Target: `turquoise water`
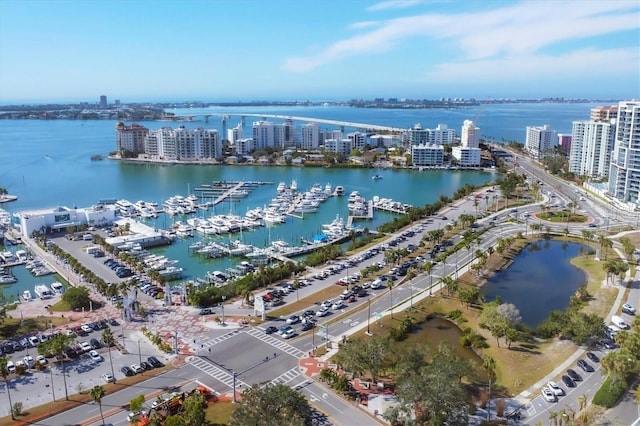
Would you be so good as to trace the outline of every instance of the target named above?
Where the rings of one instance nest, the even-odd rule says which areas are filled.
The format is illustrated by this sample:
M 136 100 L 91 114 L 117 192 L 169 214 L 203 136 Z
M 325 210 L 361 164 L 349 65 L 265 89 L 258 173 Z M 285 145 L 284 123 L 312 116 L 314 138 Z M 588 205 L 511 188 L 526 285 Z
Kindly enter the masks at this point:
M 249 209 L 266 205 L 275 194 L 278 182 L 297 180 L 299 189 L 306 190 L 316 183 L 344 186 L 347 194 L 357 189 L 366 199 L 376 195 L 415 205 L 423 205 L 434 201 L 442 194 L 449 196 L 466 183 L 480 185 L 495 178 L 495 174 L 482 172 L 336 169 L 280 167 L 232 166 L 139 165 L 108 160 L 90 161 L 91 154 L 106 154 L 115 148 L 115 121 L 111 120 L 0 120 L 0 186 L 19 196 L 18 201 L 1 206 L 11 212 L 59 206 L 91 206 L 101 199 L 122 199 L 161 202 L 170 196 L 178 194 L 185 195 L 199 185 L 213 181 L 251 180 L 274 182 L 259 188 L 242 201 L 217 205 L 215 213 L 244 213 Z M 478 125 L 496 140 L 517 138 L 523 140 L 526 125 L 550 124 L 557 130 L 571 129 L 571 120 L 586 118 L 593 104 L 506 104 L 489 106 L 478 117 L 479 108 L 452 110 L 385 110 L 338 107 L 318 107 L 258 108 L 239 112 L 286 114 L 404 127 L 420 122 L 425 127 L 434 127 L 440 122 L 458 130 L 464 119 L 477 117 Z M 301 238 L 310 239 L 321 231 L 321 224 L 330 222 L 337 214 L 347 219 L 347 199 L 331 198 L 322 205 L 317 213 L 306 214 L 303 220 L 289 218 L 287 224 L 243 233 L 242 240 L 261 247 L 274 240 L 282 240 L 296 245 Z M 178 261 L 190 277 L 203 276 L 207 270 L 223 270 L 233 262 L 226 260 L 203 260 L 187 253 L 191 239 L 157 250 Z M 392 214 L 376 213 L 374 221 L 358 223 L 372 229 L 392 218 Z M 190 128 L 201 126 L 221 129 L 220 121 L 185 123 Z M 34 283 L 26 278 L 11 286 L 11 293 L 23 287 L 32 289 Z M 169 227 L 173 219 L 161 216 L 152 224 L 164 228 Z M 139 122 L 150 129 L 176 123 L 156 122 Z M 370 178 L 374 173 L 381 174 L 384 179 L 374 181 Z M 231 118 L 228 126 L 233 127 L 238 122 Z M 207 112 L 231 110 L 218 108 Z M 247 118 L 248 129 L 253 119 Z M 198 110 L 187 110 L 195 115 Z M 200 214 L 212 214 L 211 210 Z

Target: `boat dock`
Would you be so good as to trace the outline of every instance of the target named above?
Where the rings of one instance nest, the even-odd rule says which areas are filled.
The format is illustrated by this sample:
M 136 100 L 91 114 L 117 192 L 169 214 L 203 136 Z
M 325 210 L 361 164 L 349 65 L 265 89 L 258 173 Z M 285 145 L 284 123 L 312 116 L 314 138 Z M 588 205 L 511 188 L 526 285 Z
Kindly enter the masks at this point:
M 258 181 L 215 181 L 210 184 L 202 184 L 194 189 L 194 194 L 200 198 L 213 198 L 212 205 L 216 205 L 221 203 L 228 199 L 240 199 L 246 197 L 253 190 L 262 185 L 272 185 L 274 182 Z
M 367 214 L 365 215 L 352 215 L 348 216 L 347 223 L 347 228 L 351 228 L 354 220 L 369 220 L 373 219 L 374 213 L 374 203 L 370 201 L 366 204 L 368 204 L 367 209 Z

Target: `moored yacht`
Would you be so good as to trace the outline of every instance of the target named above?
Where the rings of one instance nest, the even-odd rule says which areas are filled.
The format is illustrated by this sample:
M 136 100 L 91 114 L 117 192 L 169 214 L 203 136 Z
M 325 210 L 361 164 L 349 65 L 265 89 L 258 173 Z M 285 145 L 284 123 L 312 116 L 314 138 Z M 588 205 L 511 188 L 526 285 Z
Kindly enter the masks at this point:
M 33 300 L 31 293 L 29 290 L 24 290 L 21 296 L 22 300 L 28 302 L 32 300 Z
M 35 286 L 34 291 L 34 292 L 38 298 L 43 299 L 47 299 L 52 298 L 53 294 L 50 288 L 47 286 L 43 284 L 39 284 Z
M 340 185 L 337 185 L 335 189 L 335 195 L 338 196 L 343 196 L 345 192 L 344 187 Z
M 51 284 L 51 289 L 54 293 L 59 294 L 65 293 L 64 292 L 64 285 L 59 282 L 55 282 Z

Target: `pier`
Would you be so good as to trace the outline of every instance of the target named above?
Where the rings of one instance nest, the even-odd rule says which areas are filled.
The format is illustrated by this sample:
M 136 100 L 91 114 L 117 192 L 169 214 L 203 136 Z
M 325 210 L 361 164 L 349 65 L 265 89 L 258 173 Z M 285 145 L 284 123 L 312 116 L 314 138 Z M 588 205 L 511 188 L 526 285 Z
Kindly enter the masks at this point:
M 216 197 L 211 203 L 214 206 L 223 202 L 228 199 L 236 198 L 237 199 L 243 198 L 259 186 L 264 185 L 272 185 L 274 182 L 258 181 L 215 181 L 210 184 L 203 184 L 195 188 L 194 191 L 195 195 L 200 198 Z M 241 191 L 246 191 L 246 194 L 239 195 L 234 198 L 234 194 Z

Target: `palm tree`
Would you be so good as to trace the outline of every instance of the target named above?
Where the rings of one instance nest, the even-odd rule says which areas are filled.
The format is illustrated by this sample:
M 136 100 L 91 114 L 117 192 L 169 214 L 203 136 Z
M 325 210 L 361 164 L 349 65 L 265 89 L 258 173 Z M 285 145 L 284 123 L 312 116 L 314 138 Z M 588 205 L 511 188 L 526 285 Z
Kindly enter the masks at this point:
M 550 424 L 554 423 L 554 426 L 556 426 L 558 425 L 558 421 L 559 413 L 554 411 L 550 411 L 549 414 L 549 418 Z
M 9 407 L 11 414 L 12 420 L 16 420 L 15 419 L 10 393 L 10 389 L 8 377 L 9 376 L 8 363 L 6 356 L 0 356 L 0 374 L 5 382 L 5 384 L 9 401 Z
M 579 404 L 579 411 L 580 411 L 584 410 L 587 406 L 588 400 L 588 394 L 583 394 L 578 397 L 577 401 Z
M 487 420 L 490 420 L 490 410 L 489 406 L 490 406 L 492 386 L 492 381 L 494 381 L 496 377 L 496 361 L 490 356 L 484 356 L 482 367 L 485 371 L 487 375 L 489 386 L 489 400 L 487 408 Z
M 46 342 L 39 344 L 42 346 L 42 350 L 44 351 L 53 353 L 61 363 L 61 368 L 63 379 L 65 391 L 65 398 L 68 402 L 69 398 L 66 380 L 66 374 L 64 360 L 65 349 L 68 347 L 72 337 L 62 334 L 53 337 Z
M 429 290 L 430 296 L 432 293 L 432 289 L 433 285 L 432 278 L 432 271 L 434 267 L 434 263 L 432 262 L 428 262 L 424 264 L 423 269 L 428 273 L 429 277 L 430 284 L 429 286 Z
M 115 384 L 115 374 L 113 366 L 111 350 L 111 345 L 112 347 L 115 343 L 115 339 L 112 333 L 110 328 L 108 328 L 103 331 L 101 336 L 103 341 L 108 348 L 110 364 L 112 373 L 112 376 Z
M 105 396 L 105 391 L 102 385 L 95 385 L 94 387 L 90 389 L 89 393 L 94 402 L 98 403 L 102 422 L 104 425 L 104 418 L 102 410 L 101 402 L 103 397 Z

